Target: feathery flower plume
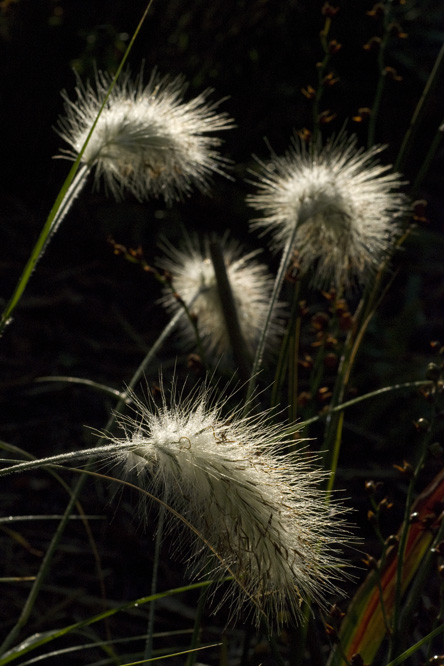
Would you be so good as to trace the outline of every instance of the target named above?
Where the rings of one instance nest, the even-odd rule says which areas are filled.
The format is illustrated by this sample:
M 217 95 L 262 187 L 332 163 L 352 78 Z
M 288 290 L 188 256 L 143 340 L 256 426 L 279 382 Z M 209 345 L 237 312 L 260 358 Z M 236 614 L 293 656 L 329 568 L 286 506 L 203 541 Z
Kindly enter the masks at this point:
M 196 317 L 198 330 L 204 349 L 211 355 L 221 355 L 230 351 L 230 341 L 218 289 L 214 267 L 210 257 L 208 243 L 202 248 L 197 241 L 189 240 L 182 250 L 166 244 L 165 249 L 169 256 L 159 261 L 159 265 L 171 274 L 173 289 L 187 305 L 199 293 L 192 303 L 191 310 Z M 223 255 L 236 309 L 242 335 L 248 352 L 253 356 L 260 333 L 265 323 L 270 297 L 273 286 L 273 279 L 266 266 L 256 261 L 257 250 L 242 256 L 241 248 L 235 241 L 223 242 Z M 270 346 L 277 341 L 281 328 L 277 319 L 280 306 L 276 305 L 266 340 Z M 181 306 L 174 294 L 168 289 L 164 289 L 163 304 L 171 313 L 175 313 Z M 195 332 L 189 319 L 184 317 L 181 322 L 183 335 L 187 342 L 195 342 Z
M 331 284 L 340 289 L 368 282 L 383 259 L 388 255 L 394 240 L 400 232 L 400 219 L 406 208 L 405 197 L 398 191 L 401 183 L 398 173 L 387 173 L 391 166 L 382 166 L 373 158 L 384 148 L 378 145 L 367 151 L 356 147 L 356 136 L 348 137 L 343 133 L 329 142 L 323 148 L 317 145 L 307 145 L 296 137 L 287 153 L 280 157 L 274 155 L 268 164 L 261 164 L 263 173 L 257 174 L 258 193 L 247 197 L 248 204 L 265 215 L 252 221 L 251 227 L 273 234 L 273 247 L 283 249 L 296 227 L 296 233 L 294 245 L 301 268 L 305 272 L 310 268 L 314 270 L 313 283 L 314 287 L 327 287 Z
M 217 103 L 207 104 L 208 91 L 187 102 L 183 100 L 186 85 L 183 76 L 174 79 L 162 78 L 154 71 L 145 86 L 142 81 L 142 74 L 133 82 L 128 71 L 114 87 L 104 108 L 82 157 L 82 163 L 95 170 L 95 180 L 103 179 L 107 188 L 119 199 L 127 189 L 139 200 L 162 196 L 167 202 L 189 194 L 193 184 L 205 191 L 211 172 L 222 173 L 223 158 L 214 150 L 221 142 L 213 133 L 234 126 L 226 113 L 216 113 Z M 95 86 L 82 84 L 78 77 L 77 98 L 73 102 L 64 91 L 66 116 L 59 120 L 58 134 L 73 148 L 67 154 L 76 159 L 88 135 L 104 100 L 112 79 L 105 72 L 97 72 Z
M 232 574 L 235 578 L 223 600 L 228 602 L 232 614 L 236 614 L 247 600 L 255 602 L 251 610 L 257 623 L 265 616 L 272 625 L 284 622 L 283 613 L 288 612 L 287 619 L 300 620 L 302 602 L 307 599 L 324 605 L 325 595 L 337 592 L 336 582 L 343 577 L 341 556 L 336 547 L 348 539 L 343 517 L 344 509 L 334 502 L 328 506 L 319 485 L 327 473 L 313 466 L 305 452 L 289 453 L 285 451 L 294 440 L 290 439 L 282 425 L 272 425 L 270 412 L 242 417 L 239 409 L 222 415 L 229 398 L 220 399 L 206 386 L 193 390 L 185 399 L 174 383 L 169 402 L 163 389 L 161 406 L 147 405 L 135 398 L 135 416 L 117 417 L 126 437 L 110 440 L 117 452 L 112 456 L 120 465 L 126 478 L 160 498 L 188 521 L 204 537 L 199 540 L 194 532 L 178 539 L 189 555 L 189 563 L 197 575 L 206 573 L 216 578 Z M 141 514 L 145 514 L 146 506 L 142 498 Z

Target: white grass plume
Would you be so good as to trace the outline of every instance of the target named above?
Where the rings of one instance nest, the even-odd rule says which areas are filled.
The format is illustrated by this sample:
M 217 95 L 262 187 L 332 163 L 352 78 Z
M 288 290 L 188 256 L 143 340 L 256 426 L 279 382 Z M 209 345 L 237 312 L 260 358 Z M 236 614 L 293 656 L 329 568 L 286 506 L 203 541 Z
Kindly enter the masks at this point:
M 142 80 L 143 71 L 136 80 L 132 81 L 128 72 L 122 76 L 113 89 L 82 156 L 82 163 L 95 170 L 95 181 L 104 180 L 106 188 L 119 199 L 127 190 L 140 200 L 161 196 L 167 201 L 181 198 L 191 192 L 193 185 L 206 191 L 210 175 L 215 172 L 223 173 L 224 160 L 215 149 L 222 142 L 213 133 L 231 128 L 233 124 L 226 114 L 216 112 L 218 103 L 207 103 L 209 90 L 188 101 L 184 101 L 186 86 L 183 76 L 172 79 L 159 76 L 154 70 L 146 86 Z M 65 116 L 59 120 L 58 133 L 71 147 L 67 155 L 75 159 L 80 151 L 96 118 L 113 78 L 100 70 L 96 76 L 95 85 L 82 83 L 78 76 L 77 98 L 72 101 L 64 91 Z
M 314 465 L 306 452 L 285 453 L 292 441 L 287 435 L 283 425 L 274 425 L 269 412 L 243 417 L 238 409 L 224 415 L 227 399 L 216 399 L 215 394 L 206 387 L 195 389 L 185 398 L 174 384 L 168 401 L 162 387 L 162 404 L 158 408 L 150 398 L 148 405 L 135 397 L 135 415 L 117 418 L 125 433 L 124 438 L 110 439 L 117 451 L 113 456 L 123 471 L 123 477 L 160 498 L 191 523 L 203 537 L 210 550 L 193 534 L 176 531 L 179 547 L 184 546 L 194 573 L 223 577 L 230 571 L 241 584 L 232 583 L 226 598 L 233 615 L 248 601 L 254 600 L 253 611 L 257 624 L 264 613 L 270 623 L 279 625 L 284 617 L 300 619 L 302 602 L 307 599 L 323 606 L 328 593 L 337 593 L 337 581 L 344 577 L 341 556 L 336 547 L 348 539 L 343 517 L 344 509 L 334 502 L 328 504 L 319 484 L 325 479 L 326 473 Z M 141 514 L 146 513 L 146 501 L 141 494 Z M 218 553 L 218 559 L 213 558 L 210 549 Z
M 401 219 L 407 208 L 405 196 L 399 191 L 402 184 L 399 174 L 389 172 L 390 167 L 379 164 L 374 158 L 384 147 L 376 146 L 367 151 L 357 148 L 355 136 L 348 137 L 342 131 L 337 138 L 329 141 L 324 147 L 318 144 L 308 146 L 296 137 L 285 156 L 273 156 L 267 164 L 260 163 L 261 171 L 256 174 L 257 193 L 246 197 L 249 205 L 264 215 L 251 221 L 252 228 L 272 233 L 272 246 L 280 251 L 284 248 L 293 231 L 297 227 L 294 247 L 303 272 L 311 271 L 313 287 L 334 287 L 340 289 L 366 284 L 371 280 L 380 264 L 389 254 L 400 231 Z
M 191 313 L 195 316 L 200 337 L 205 350 L 210 356 L 230 355 L 230 340 L 220 299 L 214 267 L 210 258 L 208 243 L 201 244 L 197 239 L 189 239 L 180 249 L 164 243 L 165 255 L 157 264 L 171 274 L 171 283 L 175 293 L 188 305 L 198 292 L 198 297 L 192 301 Z M 241 332 L 248 353 L 253 358 L 258 340 L 265 323 L 274 280 L 267 267 L 256 259 L 258 252 L 243 253 L 239 244 L 232 240 L 222 241 L 222 250 Z M 277 302 L 267 335 L 267 344 L 269 348 L 275 347 L 282 332 L 280 318 L 283 313 L 283 306 Z M 170 289 L 165 287 L 162 303 L 167 310 L 173 314 L 182 307 Z M 181 333 L 186 345 L 195 343 L 195 331 L 188 318 L 183 317 L 181 321 Z

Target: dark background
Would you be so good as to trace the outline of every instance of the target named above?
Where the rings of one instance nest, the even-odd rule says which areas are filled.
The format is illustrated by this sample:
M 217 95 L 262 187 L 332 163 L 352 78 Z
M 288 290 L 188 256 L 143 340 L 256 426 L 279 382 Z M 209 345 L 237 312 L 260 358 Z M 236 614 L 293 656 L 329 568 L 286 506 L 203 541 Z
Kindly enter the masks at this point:
M 222 233 L 228 228 L 249 247 L 260 247 L 260 240 L 247 234 L 250 213 L 243 200 L 251 188 L 245 181 L 253 153 L 265 159 L 269 154 L 264 136 L 278 155 L 286 150 L 293 131 L 311 127 L 311 107 L 300 88 L 316 84 L 316 63 L 323 57 L 318 35 L 323 25 L 322 2 L 283 0 L 155 0 L 129 59 L 132 73 L 157 67 L 160 73 L 187 76 L 190 97 L 211 86 L 213 99 L 229 98 L 220 107 L 234 118 L 238 128 L 224 134 L 222 153 L 233 161 L 232 181 L 216 176 L 211 197 L 199 193 L 168 208 L 160 200 L 141 204 L 129 198 L 117 204 L 91 186 L 84 189 L 40 263 L 0 344 L 1 380 L 0 437 L 36 455 L 82 447 L 96 441 L 86 426 L 103 428 L 113 404 L 109 398 L 86 388 L 33 382 L 39 376 L 57 375 L 83 377 L 121 389 L 168 320 L 156 302 L 161 290 L 152 276 L 113 254 L 107 236 L 131 248 L 141 245 L 149 263 L 161 253 L 154 248 L 162 235 L 177 244 L 183 230 Z M 0 206 L 0 305 L 8 300 L 68 170 L 67 161 L 51 159 L 65 146 L 53 129 L 63 109 L 61 89 L 74 96 L 74 66 L 83 78 L 94 78 L 94 67 L 114 72 L 145 7 L 145 2 L 82 0 L 3 0 L 0 4 L 0 145 L 1 155 Z M 444 153 L 441 146 L 415 198 L 426 198 L 428 222 L 420 224 L 396 260 L 395 282 L 370 327 L 354 377 L 354 384 L 360 393 L 397 382 L 421 379 L 431 358 L 430 340 L 444 339 L 443 191 Z M 380 159 L 392 164 L 444 38 L 444 9 L 440 0 L 408 1 L 394 10 L 407 39 L 391 38 L 385 60 L 403 79 L 387 82 L 375 139 L 389 146 Z M 428 411 L 421 398 L 396 395 L 351 411 L 346 422 L 342 464 L 356 480 L 348 492 L 360 494 L 366 474 L 390 475 L 390 462 L 413 456 L 417 434 L 411 422 Z M 345 122 L 365 145 L 367 124 L 350 121 L 360 107 L 371 107 L 378 75 L 375 52 L 362 49 L 364 43 L 381 32 L 381 22 L 366 15 L 373 2 L 343 0 L 329 35 L 343 45 L 329 67 L 341 80 L 324 94 L 321 107 L 338 115 L 324 130 L 325 137 L 340 130 Z M 80 526 L 71 527 L 29 628 L 29 633 L 68 623 L 101 609 L 94 562 Z M 149 592 L 152 540 L 139 529 L 130 496 L 117 509 L 105 501 L 108 491 L 103 491 L 103 509 L 111 518 L 96 530 L 109 597 L 121 602 Z M 4 514 L 61 513 L 67 496 L 44 472 L 10 480 L 1 495 Z M 406 180 L 413 180 L 444 115 L 444 89 L 442 75 L 428 103 L 405 169 Z M 33 574 L 42 558 L 8 534 L 0 534 L 5 561 L 2 575 Z M 0 608 L 0 629 L 8 630 L 18 613 L 26 591 L 26 586 L 6 588 Z M 36 550 L 43 552 L 53 531 L 48 522 L 14 526 Z M 185 370 L 187 358 L 174 339 L 157 360 L 169 373 L 175 361 Z M 174 608 L 173 618 L 160 615 L 159 630 L 183 623 L 188 626 L 186 601 Z M 167 551 L 160 578 L 165 589 L 181 582 L 169 567 Z M 84 498 L 88 511 L 97 512 L 95 488 L 90 486 Z M 350 501 L 366 515 L 365 497 Z M 114 631 L 133 633 L 123 620 Z M 131 619 L 143 633 L 145 619 Z M 157 380 L 157 367 L 152 367 L 148 382 Z M 442 463 L 431 463 L 430 474 Z M 265 254 L 274 268 L 276 259 Z

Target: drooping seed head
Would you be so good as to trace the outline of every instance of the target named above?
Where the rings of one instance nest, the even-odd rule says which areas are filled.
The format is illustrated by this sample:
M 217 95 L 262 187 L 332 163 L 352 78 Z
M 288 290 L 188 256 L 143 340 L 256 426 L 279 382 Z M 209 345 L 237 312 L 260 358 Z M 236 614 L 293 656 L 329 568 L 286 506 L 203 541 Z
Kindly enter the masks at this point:
M 160 498 L 181 515 L 201 536 L 200 540 L 194 531 L 185 536 L 183 529 L 176 532 L 178 541 L 183 542 L 194 573 L 210 572 L 212 579 L 232 574 L 235 579 L 224 598 L 234 615 L 248 602 L 253 602 L 252 611 L 258 624 L 263 617 L 271 624 L 281 624 L 285 618 L 299 621 L 303 600 L 315 601 L 323 607 L 328 593 L 337 593 L 337 581 L 344 577 L 338 545 L 349 539 L 343 518 L 344 509 L 334 501 L 328 504 L 319 484 L 325 479 L 325 473 L 312 462 L 307 452 L 288 453 L 289 444 L 295 442 L 286 433 L 283 425 L 273 425 L 270 413 L 243 416 L 236 409 L 224 415 L 226 400 L 218 398 L 205 387 L 191 392 L 187 398 L 173 386 L 171 399 L 167 400 L 162 388 L 162 406 L 156 406 L 136 400 L 135 415 L 118 419 L 125 432 L 124 439 L 115 439 L 117 459 L 126 478 Z M 146 507 L 142 498 L 141 512 L 145 515 Z

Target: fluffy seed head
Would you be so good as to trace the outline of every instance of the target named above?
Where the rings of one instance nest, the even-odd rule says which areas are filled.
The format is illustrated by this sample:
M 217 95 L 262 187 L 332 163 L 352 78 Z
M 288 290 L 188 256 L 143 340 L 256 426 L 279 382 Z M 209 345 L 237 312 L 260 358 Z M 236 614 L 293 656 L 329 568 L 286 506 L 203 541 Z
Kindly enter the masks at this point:
M 296 226 L 295 248 L 302 270 L 313 269 L 313 286 L 320 287 L 334 286 L 339 289 L 367 283 L 383 259 L 387 256 L 400 229 L 400 219 L 406 208 L 405 197 L 398 191 L 401 184 L 398 174 L 388 173 L 390 167 L 381 165 L 375 161 L 375 155 L 383 149 L 379 145 L 366 152 L 356 147 L 356 137 L 347 138 L 343 133 L 336 139 L 331 141 L 324 147 L 306 144 L 295 137 L 289 151 L 282 157 L 274 156 L 268 164 L 261 164 L 262 172 L 257 175 L 257 193 L 248 197 L 249 205 L 263 213 L 263 217 L 252 221 L 251 227 L 272 233 L 274 248 L 284 249 Z
M 219 294 L 215 273 L 207 243 L 201 248 L 196 240 L 189 240 L 183 249 L 166 246 L 168 257 L 159 261 L 159 265 L 172 275 L 172 285 L 175 291 L 186 304 L 192 302 L 191 311 L 196 317 L 198 330 L 205 350 L 211 355 L 226 354 L 230 349 L 230 342 Z M 223 254 L 242 335 L 249 353 L 253 356 L 259 336 L 265 324 L 273 282 L 273 278 L 266 267 L 255 259 L 257 252 L 243 254 L 238 244 L 232 241 L 223 243 Z M 269 328 L 267 340 L 270 347 L 276 342 L 281 330 L 278 318 L 282 308 L 278 303 Z M 170 289 L 165 289 L 162 301 L 165 307 L 174 314 L 181 306 Z M 182 317 L 182 332 L 187 342 L 195 343 L 195 331 L 188 318 Z M 191 300 L 199 292 L 197 299 Z
M 162 405 L 158 407 L 136 400 L 136 417 L 118 418 L 126 433 L 124 439 L 115 439 L 117 457 L 126 477 L 163 500 L 197 529 L 202 539 L 192 533 L 183 538 L 183 529 L 177 533 L 188 554 L 195 574 L 209 573 L 214 579 L 232 574 L 235 579 L 223 600 L 229 603 L 232 615 L 238 612 L 246 601 L 253 602 L 252 610 L 257 623 L 265 616 L 270 623 L 279 625 L 285 617 L 299 620 L 302 601 L 310 599 L 324 606 L 326 593 L 337 592 L 336 581 L 343 577 L 337 546 L 347 538 L 343 520 L 344 509 L 334 502 L 328 506 L 318 483 L 325 478 L 325 473 L 314 466 L 306 452 L 288 453 L 289 439 L 282 425 L 272 425 L 270 413 L 244 417 L 236 410 L 224 415 L 226 400 L 217 400 L 206 387 L 191 392 L 187 399 L 173 387 L 169 402 L 162 389 Z
M 186 85 L 182 76 L 171 80 L 153 72 L 147 85 L 143 85 L 141 74 L 134 83 L 126 72 L 113 88 L 82 157 L 82 162 L 95 169 L 96 182 L 102 177 L 108 189 L 119 199 L 126 189 L 140 200 L 160 196 L 169 201 L 189 194 L 193 184 L 205 191 L 211 172 L 222 172 L 223 160 L 214 149 L 221 143 L 212 133 L 232 127 L 232 123 L 226 114 L 216 112 L 217 104 L 207 104 L 207 91 L 187 102 L 183 100 Z M 111 76 L 98 71 L 94 87 L 90 83 L 83 85 L 78 78 L 77 97 L 73 102 L 64 91 L 66 116 L 59 120 L 58 134 L 73 148 L 68 155 L 76 159 L 91 129 L 111 83 Z

